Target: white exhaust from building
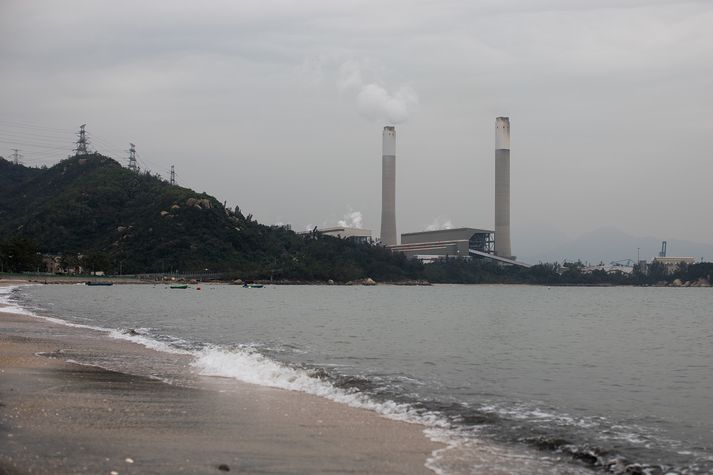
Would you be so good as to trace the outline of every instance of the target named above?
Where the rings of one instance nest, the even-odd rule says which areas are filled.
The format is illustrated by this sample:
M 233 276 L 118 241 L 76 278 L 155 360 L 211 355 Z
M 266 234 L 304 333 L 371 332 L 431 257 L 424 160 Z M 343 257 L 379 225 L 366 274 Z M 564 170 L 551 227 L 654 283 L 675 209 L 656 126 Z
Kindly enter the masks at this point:
M 497 117 L 495 131 L 495 255 L 509 259 L 513 259 L 511 248 L 510 229 L 510 122 L 508 117 Z
M 395 126 L 385 126 L 383 130 L 382 151 L 382 203 L 381 226 L 381 243 L 386 246 L 389 246 L 398 244 L 396 230 L 395 203 L 395 149 L 396 145 L 395 138 Z

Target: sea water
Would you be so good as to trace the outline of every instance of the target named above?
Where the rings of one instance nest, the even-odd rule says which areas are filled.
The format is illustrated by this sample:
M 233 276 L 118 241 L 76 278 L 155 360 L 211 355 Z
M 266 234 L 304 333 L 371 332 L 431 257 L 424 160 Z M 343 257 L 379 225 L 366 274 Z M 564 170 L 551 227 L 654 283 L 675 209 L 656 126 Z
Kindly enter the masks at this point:
M 315 394 L 350 405 L 374 410 L 387 417 L 421 423 L 430 437 L 450 445 L 432 456 L 428 466 L 440 473 L 587 473 L 594 471 L 655 473 L 713 473 L 713 289 L 674 288 L 495 286 L 447 286 L 417 287 L 269 286 L 259 289 L 214 285 L 178 290 L 162 285 L 126 285 L 107 287 L 50 285 L 19 287 L 3 298 L 19 309 L 66 322 L 106 331 L 108 337 L 129 339 L 161 351 L 188 354 L 194 372 Z

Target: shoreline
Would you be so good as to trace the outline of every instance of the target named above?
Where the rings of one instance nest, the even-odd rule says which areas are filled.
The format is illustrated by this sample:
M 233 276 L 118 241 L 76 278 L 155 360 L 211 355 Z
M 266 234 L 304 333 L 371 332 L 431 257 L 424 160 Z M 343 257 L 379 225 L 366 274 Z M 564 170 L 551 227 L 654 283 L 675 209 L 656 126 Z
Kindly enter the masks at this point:
M 286 280 L 278 280 L 274 281 L 257 279 L 249 282 L 265 285 L 284 286 L 300 286 L 355 287 L 368 286 L 430 287 L 442 285 L 473 286 L 516 286 L 594 288 L 713 288 L 710 283 L 702 285 L 690 282 L 676 283 L 641 284 L 627 283 L 553 283 L 547 284 L 525 283 L 474 283 L 415 281 L 374 282 L 373 284 L 366 284 L 361 281 L 341 282 Z M 241 286 L 243 281 L 239 283 L 227 280 L 210 280 L 200 281 L 180 279 L 174 281 L 170 280 L 151 280 L 114 276 L 88 276 L 74 277 L 50 275 L 44 276 L 40 275 L 4 277 L 0 274 L 0 285 L 18 284 L 63 285 L 72 285 L 83 284 L 90 280 L 105 282 L 109 282 L 113 285 L 168 285 L 177 283 L 193 285 L 220 285 Z
M 162 353 L 128 341 L 111 339 L 101 332 L 64 326 L 35 317 L 5 312 L 0 306 L 0 442 L 0 474 L 31 473 L 220 473 L 228 470 L 243 473 L 434 473 L 425 465 L 443 445 L 427 440 L 422 425 L 392 420 L 365 409 L 356 408 L 304 393 L 249 384 L 226 378 L 185 375 L 190 384 L 168 384 L 143 370 L 126 372 L 82 363 L 82 358 L 133 361 L 164 360 L 182 372 L 191 364 L 188 356 Z M 2 286 L 27 282 L 0 282 Z

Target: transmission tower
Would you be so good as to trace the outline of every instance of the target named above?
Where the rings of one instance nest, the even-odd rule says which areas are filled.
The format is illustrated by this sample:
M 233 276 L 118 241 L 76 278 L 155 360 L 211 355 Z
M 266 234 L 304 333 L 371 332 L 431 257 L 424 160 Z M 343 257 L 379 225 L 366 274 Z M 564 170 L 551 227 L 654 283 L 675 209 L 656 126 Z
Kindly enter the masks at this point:
M 138 168 L 137 164 L 136 155 L 135 145 L 132 143 L 130 143 L 129 156 L 128 160 L 129 160 L 128 168 L 132 171 L 137 172 L 138 172 Z
M 77 147 L 75 148 L 76 155 L 88 155 L 89 153 L 88 149 L 89 141 L 86 136 L 86 132 L 85 130 L 86 124 L 80 125 L 80 130 L 78 133 L 78 138 L 76 142 Z
M 175 177 L 175 172 L 174 165 L 171 165 L 170 174 L 170 183 L 171 185 L 175 185 L 176 184 Z
M 13 150 L 12 159 L 14 160 L 12 160 L 15 165 L 20 165 L 21 163 L 21 159 L 23 155 L 19 153 L 21 151 L 18 149 L 11 149 Z

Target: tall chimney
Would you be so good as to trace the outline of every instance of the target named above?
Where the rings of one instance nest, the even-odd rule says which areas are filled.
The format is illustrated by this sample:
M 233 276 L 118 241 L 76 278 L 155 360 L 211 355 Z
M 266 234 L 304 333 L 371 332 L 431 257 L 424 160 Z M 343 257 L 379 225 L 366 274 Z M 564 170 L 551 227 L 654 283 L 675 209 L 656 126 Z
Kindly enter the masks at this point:
M 497 117 L 495 131 L 495 254 L 501 257 L 512 258 L 510 232 L 510 122 L 508 117 Z
M 383 131 L 382 152 L 382 204 L 381 227 L 381 243 L 386 246 L 397 245 L 395 207 L 395 127 L 391 126 L 385 126 Z

